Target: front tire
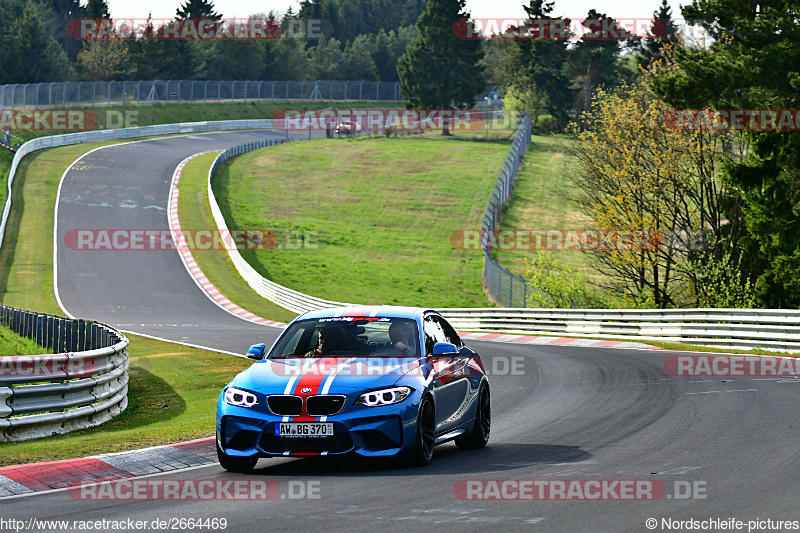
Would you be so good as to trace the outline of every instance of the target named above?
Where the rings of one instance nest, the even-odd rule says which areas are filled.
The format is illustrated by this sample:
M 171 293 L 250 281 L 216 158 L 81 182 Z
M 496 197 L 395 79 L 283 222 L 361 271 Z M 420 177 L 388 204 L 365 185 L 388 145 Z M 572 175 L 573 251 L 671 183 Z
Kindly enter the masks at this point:
M 225 454 L 220 448 L 218 442 L 216 446 L 218 460 L 223 469 L 231 472 L 242 473 L 247 473 L 252 471 L 258 461 L 258 457 L 236 457 Z
M 481 387 L 478 394 L 478 404 L 473 429 L 469 434 L 455 439 L 455 443 L 459 449 L 474 449 L 486 447 L 489 439 L 491 427 L 491 418 L 490 395 L 488 386 L 484 384 Z
M 411 466 L 427 466 L 432 460 L 435 441 L 435 415 L 433 403 L 428 397 L 424 397 L 420 404 L 417 422 L 417 427 L 415 443 L 414 447 L 407 457 L 407 463 Z

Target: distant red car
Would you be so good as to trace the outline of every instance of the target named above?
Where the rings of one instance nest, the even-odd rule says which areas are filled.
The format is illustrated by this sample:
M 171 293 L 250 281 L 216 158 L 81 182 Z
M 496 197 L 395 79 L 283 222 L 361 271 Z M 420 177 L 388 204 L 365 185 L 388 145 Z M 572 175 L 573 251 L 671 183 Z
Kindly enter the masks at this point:
M 341 137 L 343 135 L 352 136 L 357 134 L 361 132 L 362 128 L 359 122 L 355 120 L 344 120 L 337 125 L 335 129 L 337 136 Z

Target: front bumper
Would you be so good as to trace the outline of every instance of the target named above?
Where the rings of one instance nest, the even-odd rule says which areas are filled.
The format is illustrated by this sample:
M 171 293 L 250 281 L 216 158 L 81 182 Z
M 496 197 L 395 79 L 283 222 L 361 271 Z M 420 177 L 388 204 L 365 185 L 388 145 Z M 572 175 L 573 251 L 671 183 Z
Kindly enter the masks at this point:
M 228 455 L 239 457 L 264 457 L 355 454 L 366 457 L 383 457 L 401 454 L 414 444 L 416 433 L 416 409 L 410 404 L 399 409 L 395 406 L 364 408 L 352 413 L 343 413 L 329 417 L 324 421 L 334 423 L 334 433 L 333 437 L 280 437 L 275 435 L 275 425 L 283 421 L 283 417 L 261 413 L 255 413 L 250 409 L 225 405 L 217 417 L 217 442 L 222 451 Z

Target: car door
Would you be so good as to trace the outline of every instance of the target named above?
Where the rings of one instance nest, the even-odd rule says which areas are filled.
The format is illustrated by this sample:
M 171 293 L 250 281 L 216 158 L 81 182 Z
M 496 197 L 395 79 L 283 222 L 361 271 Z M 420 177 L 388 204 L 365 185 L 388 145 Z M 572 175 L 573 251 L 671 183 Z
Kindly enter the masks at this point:
M 467 367 L 470 361 L 470 357 L 465 352 L 463 344 L 455 329 L 442 317 L 438 315 L 434 315 L 434 319 L 438 322 L 447 342 L 456 346 L 460 353 L 450 359 L 451 362 L 448 369 L 448 393 L 455 405 L 453 415 L 452 426 L 456 426 L 463 422 L 470 405 L 469 402 L 470 384 L 467 378 Z
M 436 429 L 438 435 L 457 425 L 457 412 L 461 404 L 460 393 L 455 373 L 455 360 L 453 356 L 432 355 L 433 346 L 438 342 L 449 342 L 436 315 L 430 313 L 424 317 L 424 330 L 426 354 L 434 372 L 433 389 L 435 407 Z

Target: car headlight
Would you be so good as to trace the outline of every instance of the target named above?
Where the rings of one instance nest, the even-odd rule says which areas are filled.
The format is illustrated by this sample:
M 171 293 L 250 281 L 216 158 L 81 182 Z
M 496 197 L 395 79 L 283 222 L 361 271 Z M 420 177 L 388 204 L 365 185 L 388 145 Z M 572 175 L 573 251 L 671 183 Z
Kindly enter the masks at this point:
M 258 403 L 257 397 L 252 393 L 233 387 L 228 387 L 225 391 L 225 402 L 233 406 L 252 407 Z
M 395 387 L 393 388 L 385 389 L 362 394 L 355 402 L 355 404 L 362 404 L 368 406 L 391 405 L 402 401 L 411 394 L 411 389 L 407 387 Z

